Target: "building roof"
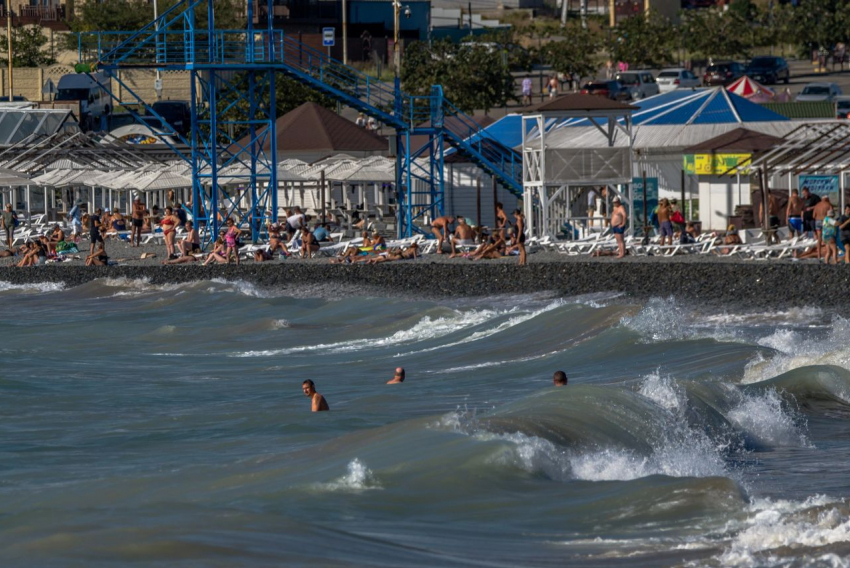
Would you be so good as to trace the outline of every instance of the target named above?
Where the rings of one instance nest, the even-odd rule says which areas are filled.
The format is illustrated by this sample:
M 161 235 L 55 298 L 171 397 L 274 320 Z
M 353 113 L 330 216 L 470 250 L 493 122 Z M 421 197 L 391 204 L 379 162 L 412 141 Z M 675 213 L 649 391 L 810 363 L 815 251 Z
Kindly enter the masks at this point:
M 791 119 L 835 119 L 836 115 L 835 104 L 827 101 L 821 101 L 819 102 L 776 102 L 764 103 L 762 106 L 771 111 L 779 114 Z
M 576 93 L 573 93 L 547 100 L 521 110 L 522 114 L 529 114 L 553 112 L 564 112 L 579 111 L 583 112 L 602 111 L 620 111 L 625 112 L 637 110 L 637 107 L 617 101 L 612 100 L 605 97 Z
M 789 118 L 727 91 L 722 86 L 702 89 L 679 89 L 644 99 L 633 103 L 639 109 L 632 113 L 632 124 L 637 125 L 682 125 L 739 124 L 757 122 L 787 121 Z M 556 125 L 555 129 L 565 126 L 590 126 L 588 119 L 569 119 Z
M 276 120 L 277 149 L 279 153 L 304 152 L 308 151 L 325 152 L 343 152 L 347 151 L 364 152 L 379 152 L 388 150 L 387 139 L 358 126 L 353 122 L 338 115 L 322 106 L 308 101 Z M 238 143 L 245 146 L 249 140 L 247 136 Z M 268 150 L 270 145 L 267 141 L 263 149 Z
M 733 153 L 737 152 L 748 153 L 770 149 L 784 142 L 782 138 L 768 134 L 743 128 L 737 128 L 730 131 L 685 149 L 684 153 L 690 154 L 705 153 Z

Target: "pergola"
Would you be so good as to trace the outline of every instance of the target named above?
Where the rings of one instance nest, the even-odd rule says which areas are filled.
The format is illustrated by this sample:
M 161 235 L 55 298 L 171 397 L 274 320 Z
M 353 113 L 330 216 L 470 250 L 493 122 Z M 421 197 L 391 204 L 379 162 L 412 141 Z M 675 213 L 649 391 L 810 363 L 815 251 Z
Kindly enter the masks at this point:
M 831 187 L 824 193 L 833 194 L 834 203 L 841 208 L 849 202 L 845 193 L 845 175 L 850 169 L 850 125 L 845 121 L 830 121 L 826 122 L 802 124 L 783 137 L 782 142 L 770 149 L 754 153 L 748 163 L 744 161 L 738 164 L 736 170 L 748 167 L 751 174 L 758 174 L 761 182 L 763 198 L 767 201 L 767 188 L 771 179 L 780 180 L 787 176 L 789 192 L 796 186 L 800 187 L 800 176 L 818 176 L 824 182 L 824 188 Z M 727 175 L 735 175 L 735 171 L 729 171 Z M 803 186 L 812 182 L 805 180 Z M 825 192 L 821 189 L 815 193 Z M 766 225 L 768 220 L 762 220 Z
M 633 194 L 624 190 L 632 180 L 632 161 L 633 137 L 631 116 L 636 107 L 592 95 L 571 94 L 531 107 L 522 116 L 522 143 L 524 204 L 528 235 L 556 237 L 566 223 L 576 230 L 576 222 L 586 223 L 588 219 L 585 208 L 576 209 L 574 205 L 581 196 L 570 190 L 593 186 L 607 186 L 612 194 L 619 195 L 633 212 Z M 547 142 L 547 135 L 554 126 L 566 120 L 579 118 L 588 120 L 608 141 L 607 147 L 593 147 L 569 149 L 551 148 Z M 618 135 L 627 137 L 628 146 L 614 145 Z M 633 232 L 633 221 L 629 226 L 629 235 Z

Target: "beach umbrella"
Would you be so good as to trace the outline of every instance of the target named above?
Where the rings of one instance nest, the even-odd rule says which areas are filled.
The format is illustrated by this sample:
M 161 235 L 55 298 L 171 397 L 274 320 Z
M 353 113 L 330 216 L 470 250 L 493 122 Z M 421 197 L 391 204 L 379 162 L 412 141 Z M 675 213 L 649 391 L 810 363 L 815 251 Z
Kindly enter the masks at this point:
M 745 75 L 735 81 L 726 87 L 728 91 L 745 98 L 749 99 L 758 95 L 762 96 L 766 96 L 772 99 L 776 94 L 770 89 Z

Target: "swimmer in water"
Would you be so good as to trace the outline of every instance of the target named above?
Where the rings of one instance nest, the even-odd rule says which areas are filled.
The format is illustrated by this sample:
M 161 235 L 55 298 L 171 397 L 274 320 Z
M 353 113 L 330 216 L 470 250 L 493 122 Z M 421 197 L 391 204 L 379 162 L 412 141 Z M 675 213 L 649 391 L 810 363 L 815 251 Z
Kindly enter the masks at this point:
M 329 406 L 325 398 L 320 394 L 316 392 L 314 382 L 310 379 L 303 381 L 302 386 L 303 393 L 312 400 L 312 412 L 327 411 L 329 410 Z
M 395 373 L 392 379 L 387 382 L 387 384 L 396 384 L 404 382 L 405 378 L 405 370 L 401 367 L 395 369 Z
M 568 381 L 568 377 L 564 372 L 559 370 L 555 372 L 553 378 L 554 387 L 567 386 Z

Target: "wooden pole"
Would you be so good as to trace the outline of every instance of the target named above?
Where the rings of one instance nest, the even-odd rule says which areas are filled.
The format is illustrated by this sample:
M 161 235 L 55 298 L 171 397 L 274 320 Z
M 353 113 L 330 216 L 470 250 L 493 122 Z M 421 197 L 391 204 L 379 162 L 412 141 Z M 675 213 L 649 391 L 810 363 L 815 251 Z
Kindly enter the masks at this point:
M 643 208 L 643 243 L 644 245 L 648 244 L 649 238 L 648 215 L 647 190 L 647 180 L 646 171 L 642 170 L 642 186 Z
M 766 165 L 763 165 L 760 177 L 762 192 L 762 202 L 763 212 L 762 217 L 763 229 L 767 236 L 769 228 L 769 202 L 767 178 L 767 169 Z M 767 238 L 768 244 L 770 244 L 771 239 Z
M 491 229 L 491 234 L 495 235 L 494 231 L 497 225 L 497 212 L 496 203 L 498 202 L 497 195 L 497 188 L 496 175 L 491 176 L 493 195 L 493 213 L 494 215 L 493 226 Z
M 320 179 L 320 190 L 321 212 L 321 223 L 326 223 L 326 218 L 325 191 L 326 187 L 325 170 L 322 169 Z
M 684 217 L 685 208 L 686 182 L 686 173 L 683 167 L 681 174 L 681 206 Z M 693 217 L 693 213 L 691 210 L 691 217 Z M 687 217 L 684 218 L 687 220 Z

